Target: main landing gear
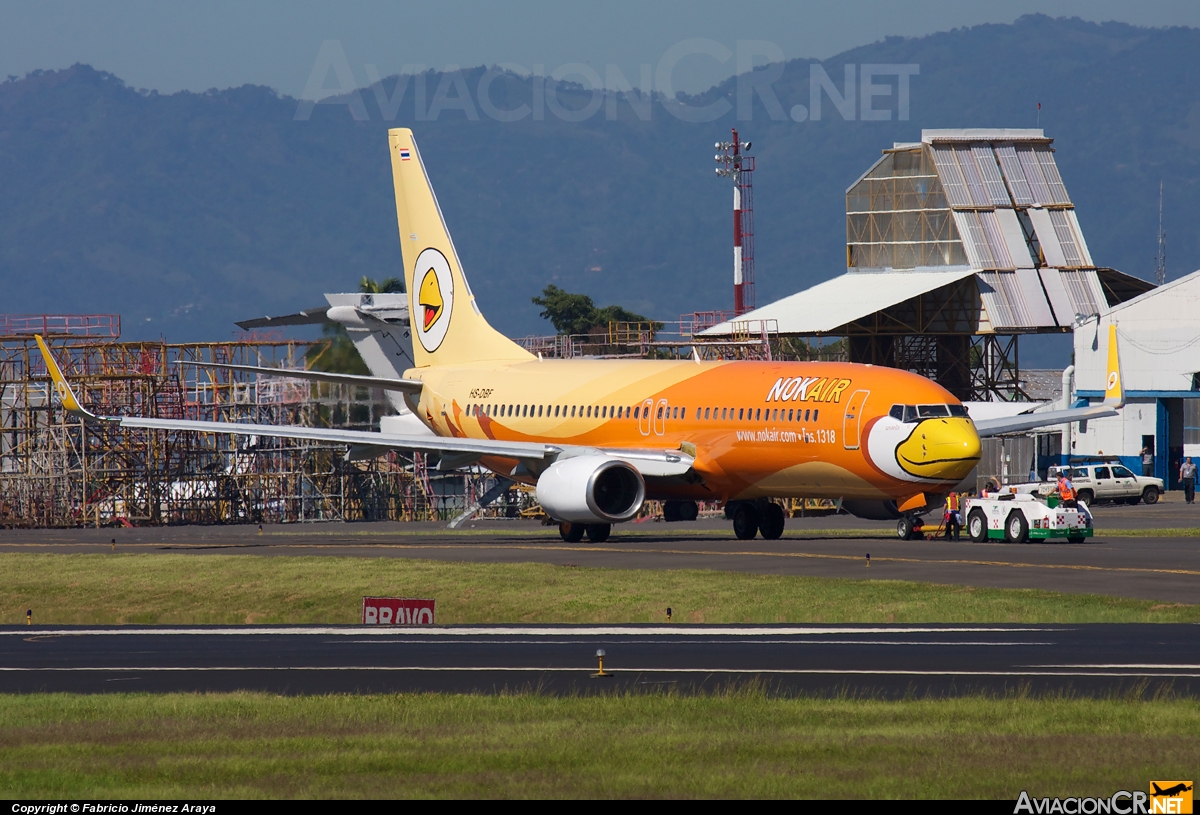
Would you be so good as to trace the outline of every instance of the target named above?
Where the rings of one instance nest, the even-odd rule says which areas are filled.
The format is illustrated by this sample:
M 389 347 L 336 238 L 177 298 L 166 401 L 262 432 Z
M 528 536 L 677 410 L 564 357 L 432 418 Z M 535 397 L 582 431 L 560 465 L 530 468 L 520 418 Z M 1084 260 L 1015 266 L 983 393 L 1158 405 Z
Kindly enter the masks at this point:
M 560 522 L 559 527 L 560 536 L 565 542 L 574 543 L 580 542 L 586 534 L 589 541 L 593 543 L 600 543 L 607 540 L 611 532 L 611 524 L 585 524 L 569 522 Z
M 731 519 L 736 537 L 741 540 L 751 540 L 758 534 L 768 540 L 776 540 L 781 537 L 785 526 L 785 518 L 783 508 L 769 500 L 728 502 L 725 508 L 726 517 Z

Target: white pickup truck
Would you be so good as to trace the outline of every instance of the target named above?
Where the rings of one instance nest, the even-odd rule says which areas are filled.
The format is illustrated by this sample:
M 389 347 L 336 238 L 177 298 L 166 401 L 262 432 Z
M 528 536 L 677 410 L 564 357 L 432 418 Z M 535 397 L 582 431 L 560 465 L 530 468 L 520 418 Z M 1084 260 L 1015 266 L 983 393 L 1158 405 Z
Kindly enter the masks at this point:
M 1141 503 L 1156 504 L 1165 487 L 1161 479 L 1136 475 L 1126 467 L 1116 462 L 1105 462 L 1049 467 L 1048 481 L 1057 482 L 1060 472 L 1066 472 L 1076 490 L 1079 501 L 1090 505 L 1097 502 L 1110 501 L 1134 504 Z

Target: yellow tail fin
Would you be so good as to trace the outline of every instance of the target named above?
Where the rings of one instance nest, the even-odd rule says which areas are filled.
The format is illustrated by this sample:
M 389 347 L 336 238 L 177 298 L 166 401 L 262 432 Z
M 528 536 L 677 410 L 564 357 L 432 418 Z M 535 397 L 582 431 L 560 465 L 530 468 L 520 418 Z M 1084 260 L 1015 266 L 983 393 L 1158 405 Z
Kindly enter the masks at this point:
M 458 364 L 477 361 L 534 359 L 532 355 L 492 328 L 480 312 L 466 279 L 410 129 L 400 128 L 388 131 L 399 229 L 413 338 L 414 361 L 417 367 Z
M 1117 327 L 1115 323 L 1110 323 L 1107 354 L 1107 372 L 1106 376 L 1104 405 L 1114 407 L 1122 407 L 1125 402 L 1117 339 Z

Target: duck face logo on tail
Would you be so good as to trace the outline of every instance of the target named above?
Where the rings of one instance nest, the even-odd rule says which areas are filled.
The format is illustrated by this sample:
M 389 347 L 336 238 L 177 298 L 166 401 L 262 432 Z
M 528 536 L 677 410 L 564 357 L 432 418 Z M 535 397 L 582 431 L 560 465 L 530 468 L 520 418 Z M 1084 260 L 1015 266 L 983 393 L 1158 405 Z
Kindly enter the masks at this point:
M 444 302 L 435 270 L 430 267 L 426 273 L 419 290 L 419 304 L 423 311 L 422 316 L 423 328 L 427 331 L 444 310 Z
M 449 327 L 453 303 L 453 282 L 449 265 L 444 255 L 436 249 L 430 248 L 423 251 L 417 259 L 414 275 L 415 290 L 412 295 L 411 321 L 418 339 L 425 350 L 432 353 L 442 344 Z

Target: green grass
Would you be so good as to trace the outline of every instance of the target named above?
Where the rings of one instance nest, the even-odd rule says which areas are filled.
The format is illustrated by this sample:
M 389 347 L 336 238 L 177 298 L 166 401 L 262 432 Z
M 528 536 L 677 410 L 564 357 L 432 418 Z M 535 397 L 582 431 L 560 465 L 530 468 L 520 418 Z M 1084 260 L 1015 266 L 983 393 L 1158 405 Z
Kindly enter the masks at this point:
M 1151 778 L 1192 778 L 1200 762 L 1200 702 L 1182 700 L 981 698 L 893 701 L 770 697 L 752 690 L 710 696 L 628 695 L 559 698 L 533 694 L 280 697 L 254 694 L 202 695 L 0 696 L 0 787 L 8 798 L 33 798 L 396 797 L 970 797 L 1015 799 L 1023 788 L 1033 796 L 1108 796 L 1119 789 L 1146 789 Z
M 428 597 L 437 599 L 437 621 L 444 624 L 496 622 L 595 623 L 662 621 L 664 609 L 671 605 L 679 622 L 714 623 L 833 622 L 1200 622 L 1200 606 L 1033 590 L 990 589 L 896 581 L 847 580 L 695 570 L 620 570 L 536 564 L 485 564 L 387 558 L 204 556 L 160 554 L 64 555 L 0 553 L 0 623 L 24 623 L 25 609 L 33 609 L 37 624 L 132 624 L 356 623 L 360 620 L 362 595 Z

